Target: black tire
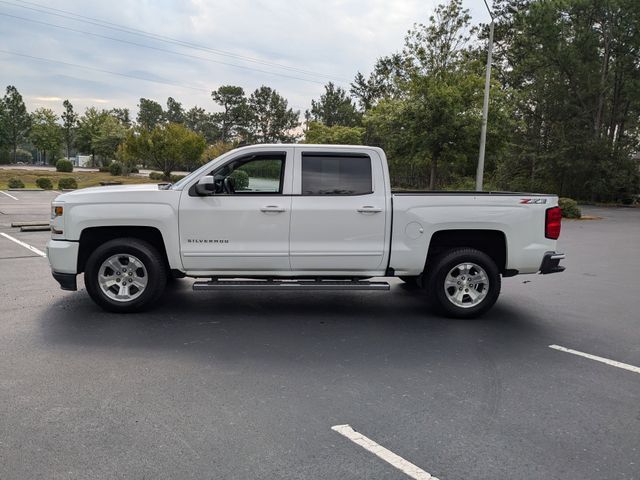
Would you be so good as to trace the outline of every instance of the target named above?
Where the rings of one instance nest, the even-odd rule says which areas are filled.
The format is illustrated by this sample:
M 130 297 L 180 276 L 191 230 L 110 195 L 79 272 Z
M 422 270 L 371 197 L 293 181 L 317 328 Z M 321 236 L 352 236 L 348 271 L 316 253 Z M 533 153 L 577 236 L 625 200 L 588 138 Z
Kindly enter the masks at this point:
M 165 289 L 168 273 L 164 260 L 156 248 L 147 242 L 133 238 L 119 238 L 107 242 L 99 246 L 88 258 L 85 269 L 84 281 L 88 293 L 95 303 L 107 311 L 121 313 L 138 312 L 149 308 L 157 302 Z M 147 283 L 140 295 L 129 301 L 120 301 L 110 298 L 102 289 L 99 282 L 100 268 L 103 263 L 111 257 L 118 254 L 135 256 L 146 268 Z
M 432 306 L 440 313 L 453 318 L 475 318 L 487 312 L 495 303 L 499 295 L 501 287 L 501 275 L 493 259 L 486 254 L 478 250 L 470 248 L 458 248 L 444 253 L 432 262 L 425 279 L 429 300 Z M 466 262 L 475 264 L 484 270 L 488 279 L 488 286 L 484 298 L 480 300 L 478 304 L 466 307 L 456 305 L 450 300 L 445 287 L 445 281 L 449 273 L 457 266 Z M 470 296 L 465 296 L 469 303 L 474 303 Z M 452 291 L 455 293 L 455 286 Z

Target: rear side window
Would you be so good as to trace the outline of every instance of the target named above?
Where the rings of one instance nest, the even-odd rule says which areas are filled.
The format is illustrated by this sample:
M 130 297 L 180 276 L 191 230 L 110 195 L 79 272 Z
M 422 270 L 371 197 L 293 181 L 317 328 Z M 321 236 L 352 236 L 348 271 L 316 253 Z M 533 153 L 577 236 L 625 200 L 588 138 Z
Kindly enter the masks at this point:
M 360 195 L 372 193 L 372 170 L 370 157 L 365 155 L 342 155 L 307 154 L 302 154 L 302 195 Z

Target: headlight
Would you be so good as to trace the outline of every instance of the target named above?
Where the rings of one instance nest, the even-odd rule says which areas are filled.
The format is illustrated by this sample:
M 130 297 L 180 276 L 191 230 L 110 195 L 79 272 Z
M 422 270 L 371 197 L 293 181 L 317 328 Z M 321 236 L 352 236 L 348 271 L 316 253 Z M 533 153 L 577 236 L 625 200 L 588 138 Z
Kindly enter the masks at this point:
M 63 215 L 64 209 L 62 205 L 51 205 L 51 215 L 50 226 L 52 234 L 57 235 L 63 235 L 63 222 L 64 224 Z

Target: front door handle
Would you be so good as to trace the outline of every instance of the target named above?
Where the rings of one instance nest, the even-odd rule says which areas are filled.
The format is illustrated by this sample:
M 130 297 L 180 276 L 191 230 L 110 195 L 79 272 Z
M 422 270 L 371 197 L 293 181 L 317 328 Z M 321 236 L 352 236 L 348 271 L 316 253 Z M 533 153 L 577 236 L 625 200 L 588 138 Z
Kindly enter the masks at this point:
M 359 208 L 358 207 L 357 212 L 360 213 L 366 214 L 369 213 L 378 213 L 382 212 L 382 209 L 377 207 L 371 206 L 364 206 Z
M 282 207 L 277 205 L 268 205 L 261 208 L 261 212 L 266 213 L 280 213 L 285 211 L 286 210 Z

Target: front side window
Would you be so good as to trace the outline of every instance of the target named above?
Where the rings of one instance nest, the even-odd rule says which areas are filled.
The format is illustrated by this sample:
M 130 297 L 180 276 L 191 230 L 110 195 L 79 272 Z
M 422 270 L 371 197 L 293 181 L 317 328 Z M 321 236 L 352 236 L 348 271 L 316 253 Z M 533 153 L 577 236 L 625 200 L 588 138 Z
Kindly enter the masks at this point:
M 311 153 L 307 154 L 302 154 L 302 195 L 360 195 L 372 193 L 372 177 L 371 158 L 366 155 L 346 155 L 332 154 L 328 155 Z
M 216 194 L 277 194 L 282 193 L 282 189 L 285 158 L 285 154 L 270 154 L 268 155 L 254 155 L 233 160 L 212 173 L 214 177 Z

